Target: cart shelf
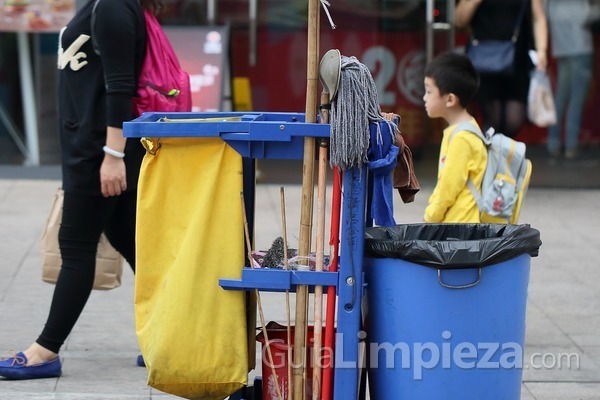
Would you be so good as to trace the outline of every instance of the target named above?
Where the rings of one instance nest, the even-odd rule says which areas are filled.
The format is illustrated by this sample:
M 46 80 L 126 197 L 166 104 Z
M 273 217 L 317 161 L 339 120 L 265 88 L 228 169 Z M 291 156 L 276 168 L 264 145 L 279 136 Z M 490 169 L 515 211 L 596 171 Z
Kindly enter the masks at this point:
M 220 137 L 244 157 L 263 159 L 303 159 L 304 137 L 330 137 L 330 124 L 306 123 L 304 113 L 264 112 L 187 113 L 162 113 L 148 112 L 133 121 L 124 123 L 124 137 L 139 138 L 143 137 L 156 138 L 215 137 Z
M 338 272 L 323 272 L 299 270 L 289 270 L 266 268 L 253 268 L 245 267 L 242 271 L 242 279 L 219 279 L 220 286 L 227 290 L 242 290 L 255 289 L 271 291 L 278 291 L 295 290 L 295 285 L 303 285 L 312 286 L 316 285 L 327 286 L 337 286 L 338 280 Z

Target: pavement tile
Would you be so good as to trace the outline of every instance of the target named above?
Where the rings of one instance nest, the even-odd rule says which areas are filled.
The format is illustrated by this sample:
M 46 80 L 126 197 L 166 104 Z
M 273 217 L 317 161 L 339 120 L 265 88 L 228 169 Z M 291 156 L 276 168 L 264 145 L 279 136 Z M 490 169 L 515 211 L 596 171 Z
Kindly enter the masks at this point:
M 597 363 L 596 355 L 590 354 L 575 346 L 530 346 L 525 347 L 525 357 L 523 379 L 525 382 L 532 381 L 563 381 L 594 382 L 600 380 L 600 368 Z
M 536 400 L 600 400 L 600 383 L 560 382 L 552 382 L 548 383 L 544 382 L 529 382 L 524 384 Z

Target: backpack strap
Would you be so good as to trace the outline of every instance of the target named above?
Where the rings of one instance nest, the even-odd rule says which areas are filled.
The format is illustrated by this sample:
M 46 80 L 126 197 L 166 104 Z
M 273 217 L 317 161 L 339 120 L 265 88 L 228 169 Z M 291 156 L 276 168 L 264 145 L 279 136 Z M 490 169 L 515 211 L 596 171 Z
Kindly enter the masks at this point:
M 483 133 L 479 127 L 469 120 L 464 122 L 458 123 L 452 132 L 450 137 L 450 141 L 459 131 L 467 131 L 473 133 L 481 139 L 484 143 L 487 146 L 491 144 L 490 138 Z
M 486 147 L 490 145 L 491 141 L 481 130 L 477 125 L 470 121 L 465 121 L 467 122 L 462 122 L 457 125 L 452 132 L 449 139 L 449 143 L 456 134 L 461 131 L 466 131 L 471 132 L 481 139 Z M 482 199 L 480 192 L 476 186 L 470 178 L 467 181 L 467 185 L 471 192 L 480 210 L 483 208 Z

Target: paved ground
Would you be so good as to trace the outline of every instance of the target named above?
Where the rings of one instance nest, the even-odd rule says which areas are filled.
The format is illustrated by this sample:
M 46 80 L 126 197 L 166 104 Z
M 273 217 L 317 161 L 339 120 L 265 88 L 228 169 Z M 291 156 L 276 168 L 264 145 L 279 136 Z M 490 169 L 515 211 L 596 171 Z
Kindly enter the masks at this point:
M 600 187 L 596 185 L 600 169 L 593 159 L 590 163 L 584 164 L 556 185 L 568 187 L 570 182 L 584 179 L 590 189 L 554 189 L 534 185 L 529 192 L 521 220 L 540 230 L 543 242 L 539 257 L 533 259 L 528 301 L 526 352 L 522 391 L 522 400 L 600 400 L 600 270 L 598 263 L 600 256 L 600 211 Z M 107 292 L 94 292 L 81 318 L 61 353 L 64 360 L 64 374 L 61 378 L 19 382 L 0 380 L 0 400 L 49 399 L 61 400 L 96 399 L 165 399 L 176 398 L 146 386 L 146 369 L 135 366 L 135 359 L 139 352 L 134 331 L 132 302 L 133 276 L 126 270 L 121 288 Z M 45 320 L 53 287 L 40 280 L 39 238 L 55 191 L 59 184 L 57 168 L 34 170 L 21 167 L 0 168 L 0 355 L 8 355 L 23 349 L 37 337 Z M 277 175 L 277 171 L 270 170 L 265 162 L 262 180 L 257 189 L 256 240 L 258 248 L 267 248 L 275 237 L 280 236 L 279 183 L 269 182 L 268 177 Z M 398 223 L 419 222 L 432 186 L 431 176 L 424 173 L 422 181 L 423 189 L 415 203 L 404 205 L 395 197 L 395 214 Z M 288 229 L 291 247 L 297 240 L 300 197 L 300 187 L 292 180 L 286 187 Z M 263 293 L 263 303 L 267 320 L 286 321 L 281 294 Z M 548 168 L 537 168 L 541 173 L 548 174 Z

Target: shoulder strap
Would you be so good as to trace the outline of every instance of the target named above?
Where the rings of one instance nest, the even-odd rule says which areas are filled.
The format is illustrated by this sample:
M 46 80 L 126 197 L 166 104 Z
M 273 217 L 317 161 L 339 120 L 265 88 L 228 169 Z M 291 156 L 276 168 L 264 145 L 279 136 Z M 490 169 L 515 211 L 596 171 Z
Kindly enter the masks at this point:
M 100 50 L 97 42 L 95 36 L 94 31 L 96 15 L 96 9 L 100 1 L 101 0 L 95 0 L 94 3 L 92 10 L 91 19 L 91 29 L 90 33 L 91 33 L 92 44 L 94 51 L 97 55 L 100 55 Z
M 513 30 L 513 34 L 511 38 L 512 43 L 516 43 L 520 33 L 520 30 L 521 26 L 524 16 L 527 5 L 530 3 L 530 0 L 522 0 L 521 7 Z M 475 39 L 474 35 L 472 35 L 472 39 L 474 40 Z
M 456 125 L 450 136 L 450 142 L 457 133 L 461 131 L 465 131 L 472 132 L 482 140 L 486 146 L 491 143 L 490 139 L 484 134 L 479 127 L 470 121 L 465 121 L 467 122 L 462 122 Z
M 530 2 L 529 0 L 522 0 L 521 8 L 517 19 L 513 33 L 512 39 L 513 43 L 516 43 L 520 33 L 521 24 L 523 20 L 527 4 L 531 3 Z
M 455 127 L 450 136 L 449 143 L 457 133 L 461 131 L 468 131 L 473 133 L 481 139 L 486 147 L 491 144 L 491 140 L 485 136 L 479 128 L 479 127 L 474 124 L 470 121 L 460 123 Z M 471 192 L 478 206 L 481 210 L 483 206 L 482 201 L 482 197 L 479 191 L 471 179 L 467 179 L 467 185 Z

